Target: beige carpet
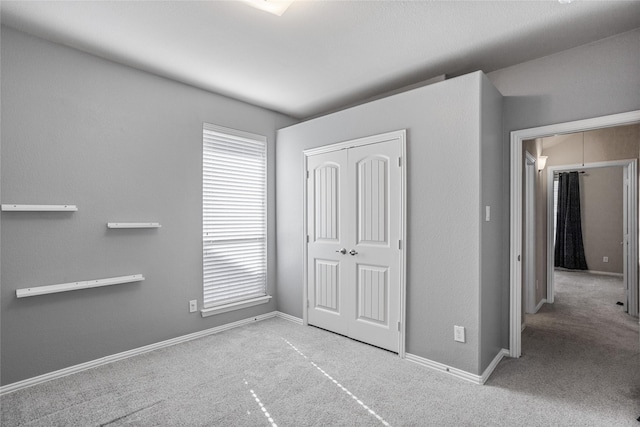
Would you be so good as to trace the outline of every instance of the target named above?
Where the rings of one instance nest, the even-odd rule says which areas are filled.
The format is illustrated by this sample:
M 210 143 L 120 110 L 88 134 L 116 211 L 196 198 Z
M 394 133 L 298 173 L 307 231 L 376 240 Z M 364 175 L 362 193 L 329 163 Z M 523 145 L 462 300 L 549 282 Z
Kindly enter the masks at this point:
M 311 327 L 305 327 L 275 318 L 97 368 L 2 396 L 0 425 L 5 426 L 384 426 L 640 426 L 636 419 L 640 415 L 638 325 L 615 304 L 620 292 L 615 283 L 601 284 L 588 278 L 558 280 L 557 302 L 554 307 L 545 306 L 540 313 L 527 319 L 529 324 L 523 336 L 523 358 L 503 360 L 485 386 L 479 386 L 401 359 L 394 354 Z

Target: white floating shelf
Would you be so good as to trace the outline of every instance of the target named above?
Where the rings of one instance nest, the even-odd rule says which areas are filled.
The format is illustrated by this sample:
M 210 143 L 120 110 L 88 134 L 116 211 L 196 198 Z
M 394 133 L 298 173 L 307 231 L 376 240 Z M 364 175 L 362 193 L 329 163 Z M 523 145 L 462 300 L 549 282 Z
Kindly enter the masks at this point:
M 76 282 L 61 284 L 42 286 L 29 288 L 17 289 L 16 294 L 17 298 L 28 297 L 76 290 L 114 285 L 135 282 L 143 281 L 144 277 L 140 274 L 133 275 L 111 278 Z
M 154 222 L 147 222 L 145 223 L 107 223 L 107 228 L 118 229 L 122 229 L 143 228 L 160 228 L 161 224 Z
M 77 211 L 78 209 L 76 205 L 30 205 L 8 204 L 1 204 L 2 211 L 45 211 L 49 212 L 60 211 Z

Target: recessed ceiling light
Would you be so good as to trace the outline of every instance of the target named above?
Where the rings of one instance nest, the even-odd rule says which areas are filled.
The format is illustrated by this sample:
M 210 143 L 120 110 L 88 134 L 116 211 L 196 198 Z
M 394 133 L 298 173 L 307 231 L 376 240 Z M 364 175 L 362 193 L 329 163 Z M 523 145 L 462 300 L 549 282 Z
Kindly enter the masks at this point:
M 559 2 L 559 3 L 563 4 L 567 4 L 572 3 L 573 0 L 558 0 Z
M 283 14 L 294 0 L 241 0 L 253 7 L 273 14 L 279 16 Z

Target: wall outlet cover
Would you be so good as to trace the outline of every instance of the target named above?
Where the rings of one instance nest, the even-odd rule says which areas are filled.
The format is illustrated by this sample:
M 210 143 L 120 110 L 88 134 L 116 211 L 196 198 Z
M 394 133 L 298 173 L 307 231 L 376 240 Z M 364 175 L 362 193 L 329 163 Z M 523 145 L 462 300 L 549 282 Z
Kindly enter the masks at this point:
M 454 339 L 455 341 L 464 343 L 465 341 L 465 328 L 462 326 L 454 326 Z

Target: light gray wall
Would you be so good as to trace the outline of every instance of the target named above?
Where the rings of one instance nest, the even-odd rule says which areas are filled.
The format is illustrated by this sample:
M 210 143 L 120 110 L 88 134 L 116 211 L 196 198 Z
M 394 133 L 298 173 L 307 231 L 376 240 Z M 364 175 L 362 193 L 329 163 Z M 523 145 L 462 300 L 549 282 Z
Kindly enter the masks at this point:
M 503 176 L 501 152 L 502 148 L 502 109 L 503 97 L 483 73 L 481 81 L 481 143 L 480 147 L 481 195 L 480 212 L 479 216 L 481 223 L 481 260 L 480 331 L 481 335 L 480 350 L 479 373 L 483 372 L 502 348 L 502 323 L 501 308 L 503 287 L 502 276 L 503 260 L 507 253 L 502 246 L 502 235 L 505 218 L 502 211 L 502 182 Z M 485 206 L 490 206 L 490 222 L 485 219 Z
M 488 77 L 504 97 L 504 138 L 503 163 L 505 172 L 503 183 L 503 215 L 509 215 L 509 190 L 510 132 L 551 124 L 602 116 L 640 109 L 640 29 L 553 55 L 490 73 Z M 503 346 L 508 346 L 509 301 L 509 260 L 505 255 L 503 273 Z M 509 224 L 505 224 L 503 247 L 509 248 Z
M 3 27 L 1 37 L 2 203 L 41 204 L 77 204 L 78 213 L 2 213 L 1 365 L 2 385 L 94 359 L 275 310 L 276 301 L 249 309 L 205 318 L 188 312 L 188 300 L 197 299 L 202 304 L 201 189 L 202 122 L 209 122 L 268 136 L 269 168 L 269 290 L 275 293 L 275 236 L 274 169 L 275 129 L 295 122 L 284 116 L 114 63 Z M 14 297 L 17 288 L 127 275 L 141 273 L 147 278 L 144 282 L 20 299 Z M 159 221 L 163 226 L 157 230 L 107 230 L 106 222 Z
M 286 221 L 293 216 L 278 210 L 278 279 L 286 283 L 277 293 L 278 303 L 203 320 L 186 312 L 187 299 L 201 298 L 200 223 L 199 186 L 201 123 L 205 121 L 267 135 L 272 153 L 274 129 L 294 123 L 286 117 L 121 66 L 22 34 L 2 27 L 2 202 L 45 203 L 75 202 L 81 209 L 75 214 L 19 216 L 3 213 L 1 230 L 2 274 L 2 384 L 263 312 L 275 308 L 300 317 L 302 313 L 299 229 Z M 640 109 L 640 29 L 609 39 L 491 73 L 489 78 L 504 96 L 502 218 L 509 218 L 509 131 Z M 458 126 L 453 117 L 476 117 L 467 107 L 455 112 L 461 102 L 433 88 L 427 90 L 442 106 L 411 99 L 407 102 L 387 101 L 388 110 L 366 106 L 354 108 L 350 114 L 308 123 L 317 135 L 283 145 L 276 155 L 278 164 L 296 165 L 282 171 L 276 191 L 288 201 L 302 194 L 297 182 L 302 172 L 301 149 L 346 139 L 403 127 L 410 129 L 410 154 L 410 168 L 438 167 L 438 160 L 429 157 L 425 166 L 411 158 L 413 152 L 425 157 L 438 140 L 443 147 L 461 139 L 470 129 L 444 129 Z M 446 293 L 445 306 L 436 312 L 446 312 L 449 307 L 471 306 L 478 295 L 465 296 L 464 284 L 456 284 L 450 292 L 422 285 L 423 279 L 416 270 L 410 274 L 408 299 L 417 298 L 409 313 L 409 351 L 436 360 L 460 348 L 450 344 L 438 352 L 437 339 L 451 341 L 450 321 L 465 322 L 473 315 L 457 317 L 458 309 L 441 322 L 448 325 L 439 332 L 424 333 L 419 322 L 434 319 L 435 312 L 424 313 L 429 299 Z M 410 233 L 417 232 L 407 255 L 414 264 L 440 252 L 418 239 L 431 229 L 428 222 L 441 217 L 436 210 L 443 197 L 437 184 L 450 176 L 415 171 L 410 178 Z M 139 284 L 16 301 L 13 292 L 19 287 L 140 272 L 148 279 Z M 116 214 L 127 220 L 146 220 L 152 216 L 163 224 L 162 230 L 107 235 L 103 225 Z M 502 226 L 502 347 L 508 346 L 508 222 Z M 475 365 L 467 352 L 461 352 L 459 367 Z M 274 287 L 274 256 L 270 257 L 269 287 Z M 270 227 L 274 222 L 273 192 L 270 200 Z M 326 132 L 323 123 L 337 123 L 339 128 Z M 269 162 L 269 183 L 273 189 L 273 161 Z M 269 249 L 273 255 L 275 239 L 271 238 Z M 463 100 L 470 93 L 462 89 Z M 290 207 L 301 212 L 302 205 Z M 449 167 L 456 159 L 445 160 Z
M 638 109 L 640 104 L 640 29 L 612 37 L 590 44 L 493 72 L 488 74 L 489 79 L 505 97 L 505 128 L 510 131 L 630 111 Z
M 480 72 L 413 90 L 289 127 L 278 131 L 276 159 L 278 257 L 278 310 L 302 318 L 303 298 L 303 150 L 398 129 L 407 129 L 408 204 L 407 281 L 407 352 L 474 373 L 479 373 L 480 319 L 480 212 L 482 203 L 480 197 L 480 141 L 481 117 L 480 88 L 488 85 Z M 453 325 L 466 326 L 467 344 L 453 342 Z M 486 190 L 487 203 L 497 203 L 499 191 Z M 498 103 L 496 93 L 492 93 L 486 107 L 495 108 Z M 489 134 L 495 134 L 496 127 L 482 128 Z M 489 226 L 501 230 L 498 213 L 497 221 Z M 494 345 L 494 339 L 487 336 L 487 349 Z M 492 121 L 498 113 L 481 116 Z M 499 170 L 491 177 L 497 181 L 501 176 Z M 486 229 L 487 236 L 496 232 L 492 229 Z M 487 318 L 487 327 L 496 319 Z M 493 268 L 487 258 L 487 269 Z

